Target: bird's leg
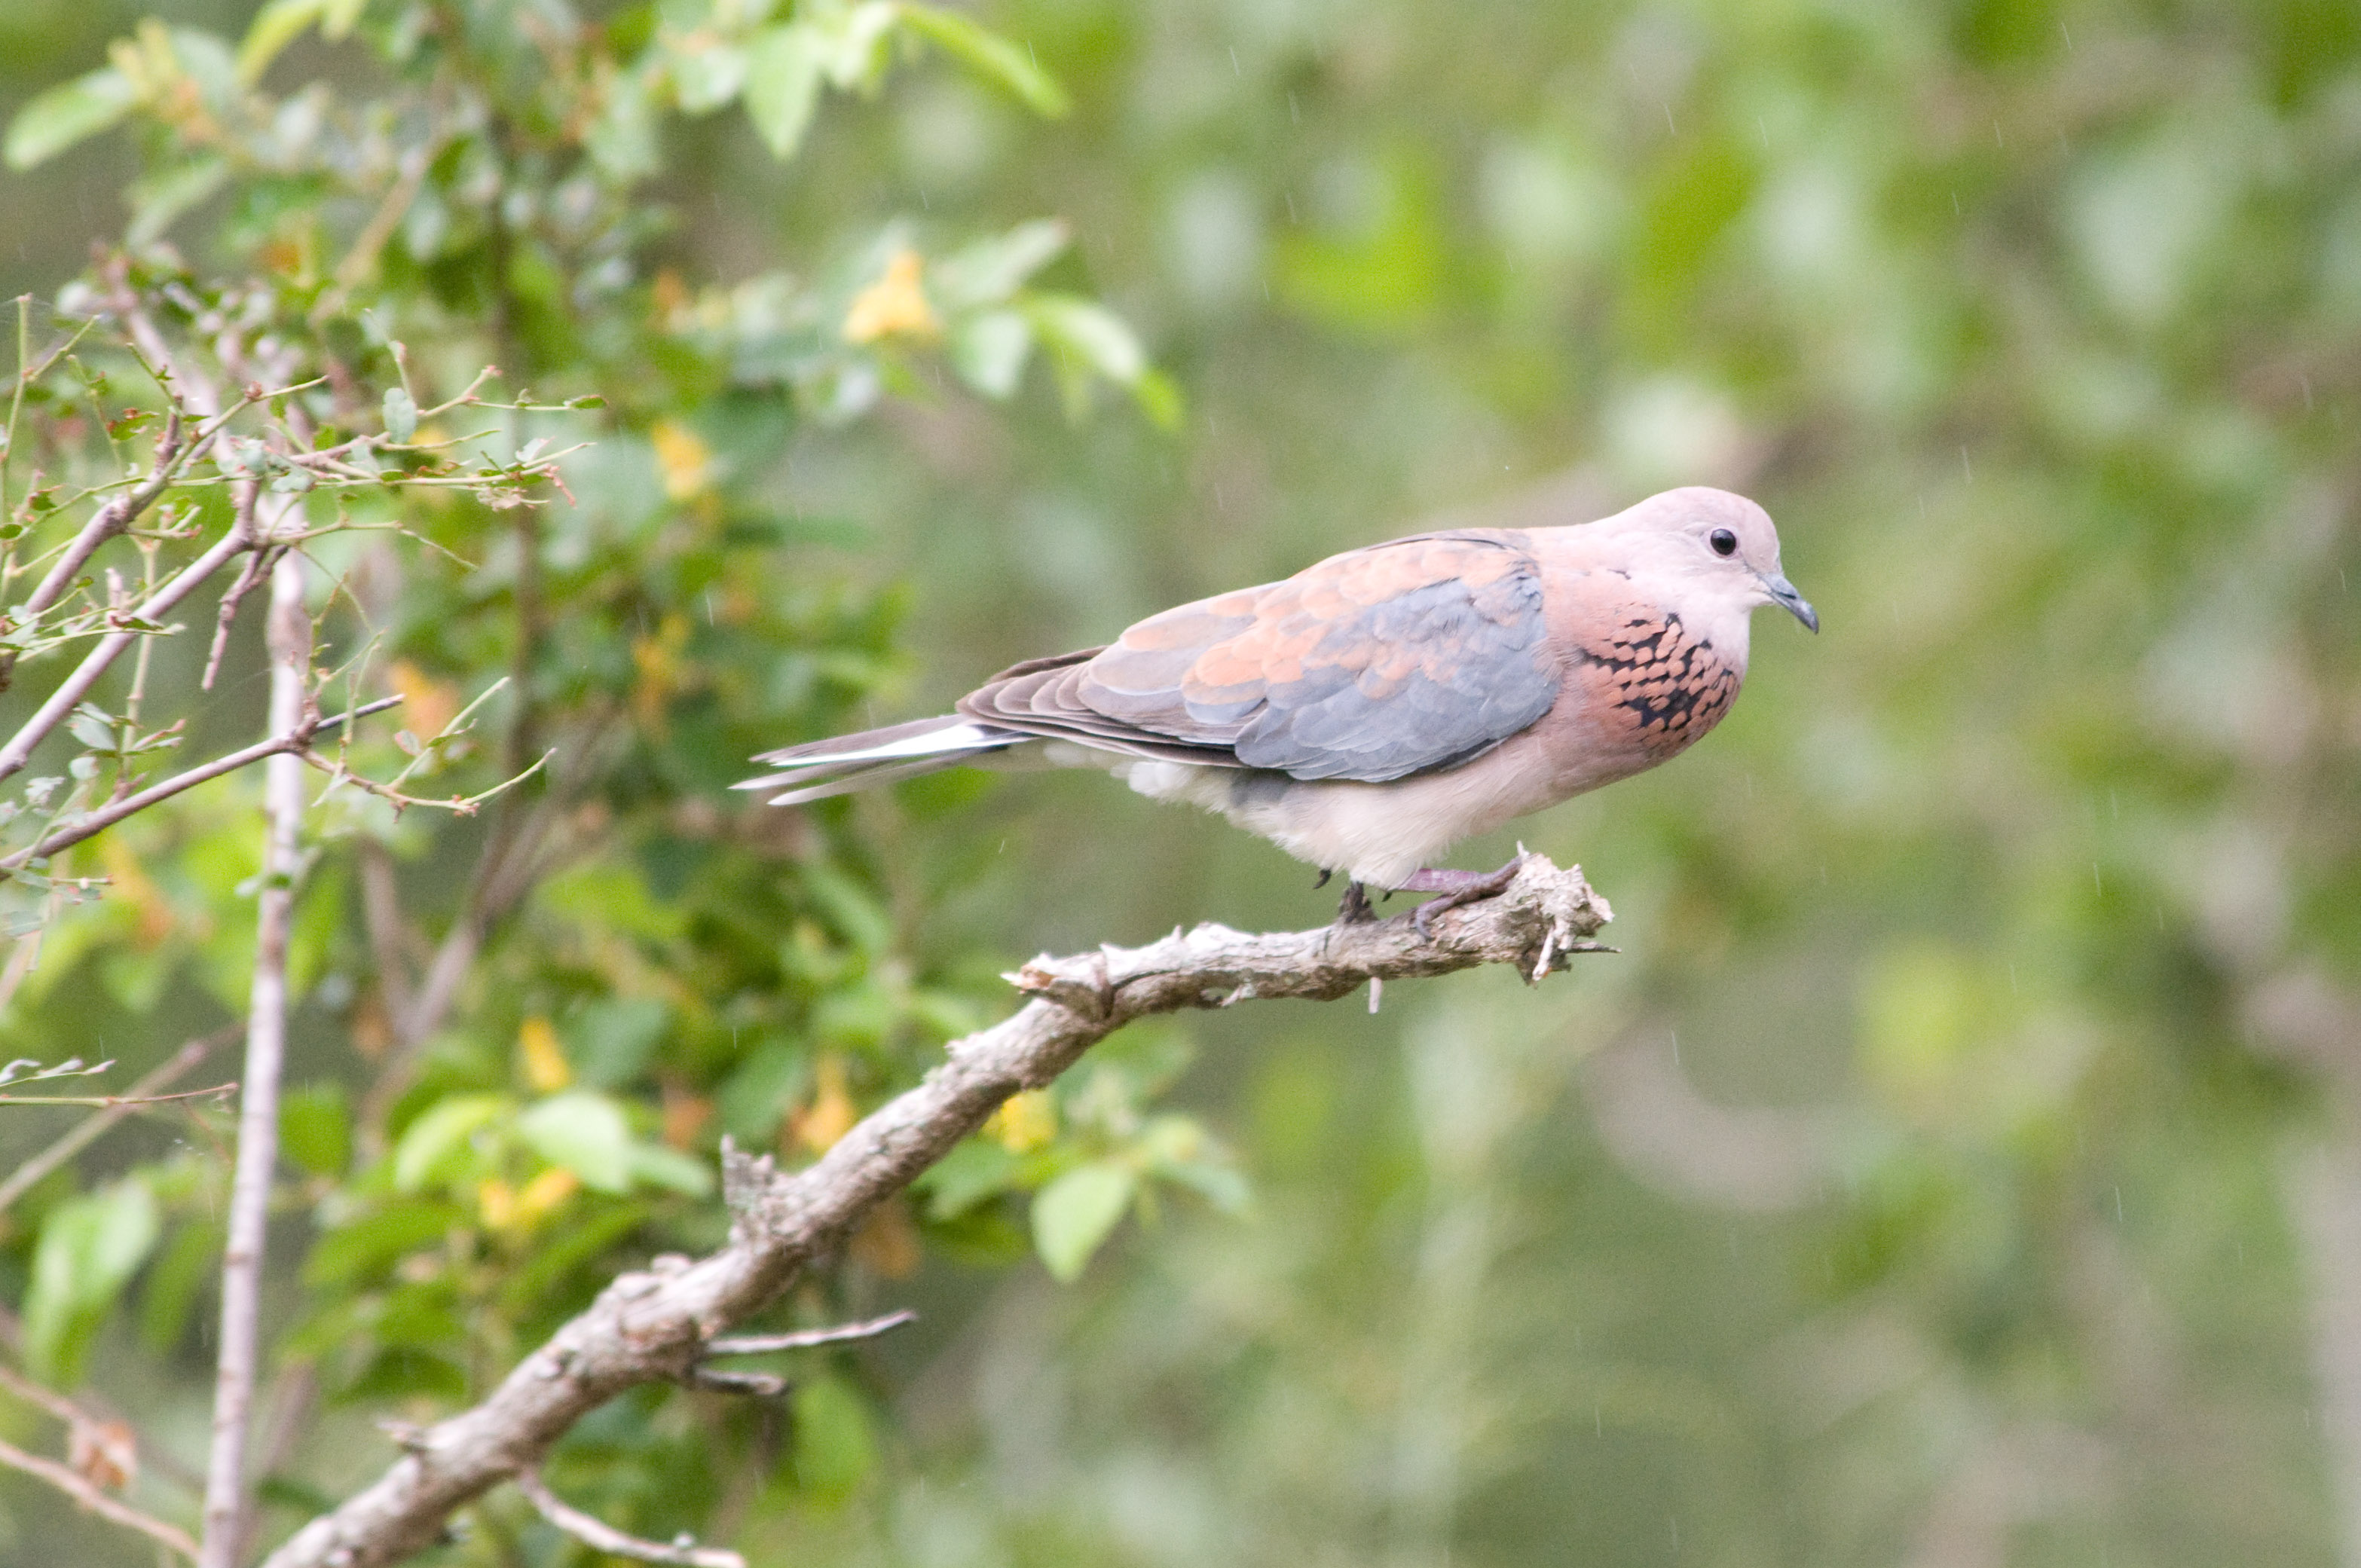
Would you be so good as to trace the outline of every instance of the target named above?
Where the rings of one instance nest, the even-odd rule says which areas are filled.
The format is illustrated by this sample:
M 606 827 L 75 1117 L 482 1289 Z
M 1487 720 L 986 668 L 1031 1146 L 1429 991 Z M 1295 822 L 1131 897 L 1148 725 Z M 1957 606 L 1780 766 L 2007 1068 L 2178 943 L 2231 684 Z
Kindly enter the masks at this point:
M 1345 926 L 1374 922 L 1377 917 L 1362 883 L 1356 881 L 1349 882 L 1340 905 L 1336 924 Z
M 1412 915 L 1413 924 L 1422 938 L 1431 938 L 1430 921 L 1433 916 L 1455 907 L 1499 894 L 1511 884 L 1527 858 L 1521 850 L 1505 865 L 1488 874 L 1455 869 L 1422 869 L 1413 872 L 1400 884 L 1402 890 L 1436 893 L 1442 895 L 1421 904 Z
M 1332 879 L 1334 871 L 1323 867 L 1320 872 L 1314 884 L 1315 890 L 1325 887 Z

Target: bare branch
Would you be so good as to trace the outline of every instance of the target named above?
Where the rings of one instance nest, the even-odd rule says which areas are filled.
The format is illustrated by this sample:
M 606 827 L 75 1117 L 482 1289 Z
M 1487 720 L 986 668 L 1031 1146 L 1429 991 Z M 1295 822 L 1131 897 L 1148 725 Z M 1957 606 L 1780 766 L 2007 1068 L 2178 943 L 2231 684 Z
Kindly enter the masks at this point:
M 192 1562 L 198 1557 L 196 1543 L 185 1532 L 112 1497 L 66 1464 L 24 1452 L 5 1442 L 0 1442 L 0 1464 L 43 1480 L 73 1498 L 82 1508 L 113 1522 L 142 1533 Z
M 745 1558 L 733 1551 L 698 1546 L 685 1538 L 669 1545 L 634 1538 L 561 1501 L 549 1491 L 534 1467 L 521 1470 L 513 1478 L 517 1486 L 548 1522 L 598 1552 L 653 1563 L 683 1565 L 686 1568 L 745 1568 Z
M 0 873 L 12 870 L 90 838 L 106 828 L 183 791 L 275 755 L 306 750 L 320 731 L 334 729 L 399 705 L 404 699 L 397 696 L 377 700 L 271 738 L 184 772 L 100 808 L 70 826 L 0 861 Z
M 724 1193 L 736 1215 L 729 1245 L 701 1260 L 668 1259 L 614 1280 L 590 1307 L 519 1364 L 484 1402 L 419 1434 L 379 1480 L 302 1529 L 269 1559 L 265 1568 L 379 1568 L 432 1545 L 451 1511 L 534 1465 L 581 1417 L 634 1385 L 685 1378 L 722 1332 L 773 1301 L 805 1269 L 837 1247 L 872 1210 L 950 1152 L 1013 1093 L 1048 1084 L 1097 1042 L 1137 1018 L 1255 998 L 1337 999 L 1374 979 L 1429 978 L 1489 963 L 1510 963 L 1530 979 L 1543 970 L 1543 953 L 1576 951 L 1610 916 L 1579 873 L 1532 856 L 1504 894 L 1442 915 L 1422 939 L 1407 916 L 1378 923 L 1256 937 L 1209 925 L 1141 948 L 1036 959 L 1011 978 L 1032 999 L 1003 1023 L 956 1041 L 923 1082 L 868 1115 L 809 1168 L 788 1176 L 723 1147 Z
M 292 743 L 269 761 L 266 790 L 267 822 L 238 1137 L 222 1277 L 221 1329 L 204 1508 L 202 1568 L 235 1568 L 245 1528 L 245 1460 L 249 1410 L 257 1373 L 261 1277 L 269 1193 L 277 1150 L 278 1089 L 287 1035 L 287 964 L 304 801 L 302 763 Z M 304 602 L 304 568 L 300 555 L 282 551 L 273 570 L 267 629 L 271 667 L 269 716 L 271 729 L 291 740 L 309 727 L 312 625 Z
M 235 1092 L 239 1088 L 236 1080 L 203 1090 L 144 1096 L 27 1096 L 0 1094 L 0 1104 L 38 1106 L 46 1105 L 69 1105 L 127 1111 L 148 1105 L 223 1096 Z
M 708 1355 L 752 1354 L 803 1349 L 875 1337 L 917 1320 L 917 1313 L 910 1310 L 902 1310 L 873 1320 L 819 1329 L 763 1335 L 735 1336 L 712 1340 L 704 1347 Z

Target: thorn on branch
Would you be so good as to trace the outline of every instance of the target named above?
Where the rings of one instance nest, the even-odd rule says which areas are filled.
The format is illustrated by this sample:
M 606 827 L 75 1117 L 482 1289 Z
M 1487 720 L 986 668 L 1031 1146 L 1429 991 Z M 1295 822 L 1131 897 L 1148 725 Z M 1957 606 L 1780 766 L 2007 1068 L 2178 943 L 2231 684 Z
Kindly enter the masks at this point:
M 527 1466 L 512 1477 L 518 1488 L 550 1524 L 598 1552 L 653 1563 L 682 1565 L 686 1568 L 746 1568 L 742 1555 L 727 1549 L 699 1546 L 685 1532 L 668 1544 L 636 1538 L 561 1501 L 544 1485 L 536 1467 Z

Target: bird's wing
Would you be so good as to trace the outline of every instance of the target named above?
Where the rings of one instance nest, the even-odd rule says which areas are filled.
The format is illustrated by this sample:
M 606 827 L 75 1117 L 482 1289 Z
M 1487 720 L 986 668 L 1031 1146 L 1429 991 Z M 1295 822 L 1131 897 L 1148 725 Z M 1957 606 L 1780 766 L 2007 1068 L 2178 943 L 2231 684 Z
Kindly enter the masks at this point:
M 1552 707 L 1562 677 L 1546 644 L 1539 567 L 1513 536 L 1470 532 L 1419 536 L 1334 556 L 1289 579 L 1185 605 L 1137 623 L 1106 650 L 1017 666 L 961 702 L 961 711 L 976 719 L 1147 756 L 1282 772 L 1298 778 L 1380 782 L 1465 762 L 1533 723 Z

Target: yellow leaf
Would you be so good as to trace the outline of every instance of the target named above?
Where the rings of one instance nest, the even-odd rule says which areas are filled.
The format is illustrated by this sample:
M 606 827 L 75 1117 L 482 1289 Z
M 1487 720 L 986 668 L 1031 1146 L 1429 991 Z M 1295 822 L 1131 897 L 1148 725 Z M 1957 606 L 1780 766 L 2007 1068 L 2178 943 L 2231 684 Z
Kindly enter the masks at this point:
M 669 419 L 658 419 L 650 432 L 667 497 L 675 502 L 696 499 L 710 488 L 714 477 L 714 458 L 710 446 L 689 427 Z
M 571 1170 L 553 1167 L 529 1180 L 517 1195 L 515 1204 L 516 1216 L 519 1223 L 530 1223 L 556 1208 L 581 1188 L 580 1179 Z
M 1035 1090 L 1019 1092 L 1003 1102 L 986 1122 L 984 1131 L 1011 1151 L 1019 1154 L 1028 1153 L 1048 1144 L 1057 1133 L 1058 1119 L 1054 1100 L 1047 1091 Z
M 843 337 L 851 344 L 865 344 L 895 334 L 928 338 L 939 334 L 941 328 L 920 286 L 923 261 L 916 251 L 906 247 L 895 252 L 888 260 L 884 276 L 855 296 L 843 324 Z
M 795 1140 L 814 1154 L 823 1153 L 843 1136 L 858 1120 L 858 1111 L 848 1091 L 841 1058 L 824 1055 L 816 1066 L 817 1092 L 812 1102 L 791 1115 L 788 1128 Z
M 458 713 L 460 702 L 455 686 L 434 679 L 409 659 L 396 660 L 387 672 L 396 690 L 404 699 L 401 715 L 404 728 L 423 740 L 440 735 Z
M 564 1088 L 572 1081 L 572 1074 L 553 1025 L 544 1016 L 528 1016 L 520 1026 L 519 1047 L 527 1082 L 536 1092 L 548 1093 Z
M 503 1230 L 510 1228 L 515 1222 L 515 1193 L 506 1181 L 497 1179 L 491 1179 L 483 1183 L 478 1191 L 479 1216 L 489 1230 Z

